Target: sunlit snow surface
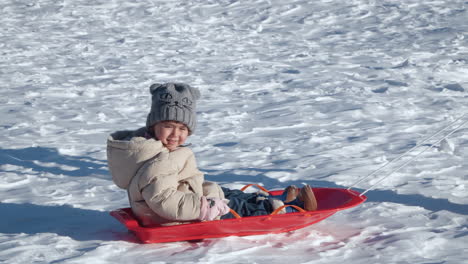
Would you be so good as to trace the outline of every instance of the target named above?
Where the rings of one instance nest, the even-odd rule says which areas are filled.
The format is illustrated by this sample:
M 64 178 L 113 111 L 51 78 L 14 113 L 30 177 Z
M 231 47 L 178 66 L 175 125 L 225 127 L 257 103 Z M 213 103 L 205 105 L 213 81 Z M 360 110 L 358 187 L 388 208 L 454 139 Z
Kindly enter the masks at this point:
M 0 263 L 341 263 L 461 263 L 468 258 L 468 126 L 462 128 L 368 192 L 368 201 L 359 207 L 339 213 L 318 224 L 291 233 L 206 240 L 196 243 L 140 244 L 107 212 L 128 205 L 125 191 L 113 185 L 106 164 L 106 138 L 111 131 L 143 127 L 150 102 L 148 87 L 155 82 L 182 81 L 197 87 L 203 92 L 198 109 L 199 128 L 190 139 L 200 167 L 206 174 L 205 178 L 235 189 L 249 183 L 260 183 L 272 190 L 292 184 L 346 188 L 468 112 L 468 14 L 466 1 L 337 1 L 275 0 L 119 1 L 115 0 L 5 1 L 0 2 L 0 113 L 1 117 L 0 152 Z M 441 137 L 429 141 L 407 158 L 357 185 L 361 192 Z

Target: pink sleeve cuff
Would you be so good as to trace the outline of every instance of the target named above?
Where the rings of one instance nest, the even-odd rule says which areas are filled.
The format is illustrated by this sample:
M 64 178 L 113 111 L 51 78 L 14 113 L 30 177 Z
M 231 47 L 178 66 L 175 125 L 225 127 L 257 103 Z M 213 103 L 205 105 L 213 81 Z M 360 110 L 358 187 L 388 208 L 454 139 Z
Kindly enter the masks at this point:
M 199 220 L 204 220 L 206 218 L 208 211 L 208 202 L 205 196 L 202 196 L 201 199 L 200 211 Z

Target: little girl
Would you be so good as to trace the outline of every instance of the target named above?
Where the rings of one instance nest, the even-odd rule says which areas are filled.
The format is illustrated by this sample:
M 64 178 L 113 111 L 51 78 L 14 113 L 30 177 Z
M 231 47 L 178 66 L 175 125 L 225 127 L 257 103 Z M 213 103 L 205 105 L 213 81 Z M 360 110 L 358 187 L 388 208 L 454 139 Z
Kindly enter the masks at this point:
M 188 147 L 184 146 L 187 137 L 194 133 L 196 126 L 196 101 L 201 96 L 198 90 L 185 84 L 179 83 L 151 84 L 152 103 L 150 112 L 147 117 L 146 126 L 135 131 L 119 131 L 110 135 L 107 142 L 108 165 L 114 182 L 119 187 L 127 190 L 130 205 L 135 216 L 143 226 L 169 225 L 195 221 L 215 220 L 229 213 L 228 203 L 241 212 L 247 204 L 250 208 L 259 207 L 249 202 L 239 203 L 243 198 L 232 195 L 236 192 L 225 188 L 220 188 L 216 183 L 205 181 L 203 173 L 198 170 L 193 152 Z M 274 202 L 270 204 L 262 214 L 270 213 L 284 203 L 275 199 L 266 199 Z M 288 192 L 290 200 L 294 200 L 298 190 Z M 230 196 L 231 201 L 225 200 L 225 191 Z M 244 210 L 244 216 L 255 214 Z

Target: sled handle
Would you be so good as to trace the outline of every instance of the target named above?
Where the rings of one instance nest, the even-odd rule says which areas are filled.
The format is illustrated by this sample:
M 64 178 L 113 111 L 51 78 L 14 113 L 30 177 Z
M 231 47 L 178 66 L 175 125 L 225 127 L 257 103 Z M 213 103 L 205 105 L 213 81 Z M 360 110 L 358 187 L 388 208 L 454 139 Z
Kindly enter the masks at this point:
M 269 191 L 262 186 L 261 186 L 258 184 L 250 184 L 246 185 L 239 190 L 243 191 L 247 189 L 247 188 L 251 186 L 255 186 L 261 190 L 268 193 Z
M 271 215 L 274 215 L 278 214 L 281 210 L 287 207 L 292 207 L 296 209 L 300 212 L 307 212 L 304 209 L 298 206 L 294 205 L 283 205 L 272 212 Z
M 230 212 L 234 217 L 238 219 L 242 217 L 237 213 L 237 212 L 232 209 L 230 209 Z
M 274 215 L 278 214 L 281 210 L 287 207 L 292 207 L 296 209 L 300 212 L 306 212 L 305 210 L 298 206 L 294 205 L 284 205 L 280 207 L 273 211 L 270 215 Z M 230 209 L 230 213 L 233 214 L 234 217 L 238 219 L 242 218 L 237 212 L 232 209 Z

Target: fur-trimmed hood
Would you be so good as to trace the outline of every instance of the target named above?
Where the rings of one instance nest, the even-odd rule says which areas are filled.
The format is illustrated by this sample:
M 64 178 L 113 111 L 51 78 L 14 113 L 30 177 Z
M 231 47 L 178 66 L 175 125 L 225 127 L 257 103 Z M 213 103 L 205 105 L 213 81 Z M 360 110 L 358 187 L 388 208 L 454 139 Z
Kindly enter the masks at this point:
M 148 139 L 145 137 L 146 129 L 142 128 L 135 131 L 118 131 L 110 135 L 107 140 L 107 144 L 108 166 L 114 182 L 117 186 L 123 189 L 127 189 L 133 177 L 145 162 L 163 152 L 168 152 L 161 142 L 154 139 Z

